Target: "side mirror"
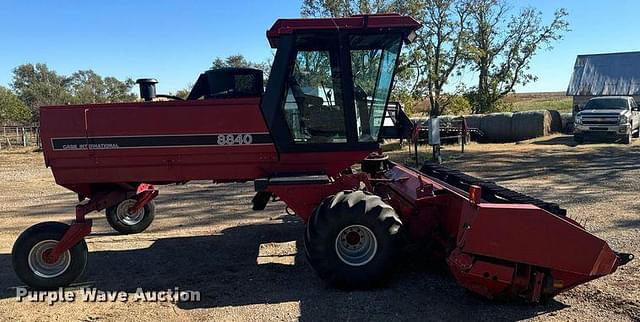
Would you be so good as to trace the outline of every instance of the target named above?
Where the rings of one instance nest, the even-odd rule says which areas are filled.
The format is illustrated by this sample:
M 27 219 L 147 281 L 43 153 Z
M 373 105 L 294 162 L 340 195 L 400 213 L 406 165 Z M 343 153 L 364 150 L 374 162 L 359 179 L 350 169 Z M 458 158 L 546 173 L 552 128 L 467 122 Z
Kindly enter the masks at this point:
M 634 106 L 633 106 L 631 110 L 634 111 L 640 111 L 640 106 L 636 105 Z

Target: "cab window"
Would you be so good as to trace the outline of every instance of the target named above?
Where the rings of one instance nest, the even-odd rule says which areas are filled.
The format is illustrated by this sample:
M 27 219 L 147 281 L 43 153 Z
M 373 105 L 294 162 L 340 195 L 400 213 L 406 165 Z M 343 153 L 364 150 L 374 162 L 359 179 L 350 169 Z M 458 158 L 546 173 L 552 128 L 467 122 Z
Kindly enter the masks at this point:
M 350 37 L 350 46 L 351 66 L 353 78 L 354 96 L 358 133 L 358 142 L 370 142 L 377 141 L 379 132 L 383 122 L 385 108 L 392 84 L 392 80 L 401 44 L 401 36 L 391 37 L 387 35 L 358 35 Z
M 284 106 L 285 117 L 295 143 L 347 143 L 345 127 L 344 105 L 342 101 L 342 91 L 340 85 L 340 70 L 336 55 L 327 50 L 298 50 L 296 57 L 288 77 L 286 95 Z

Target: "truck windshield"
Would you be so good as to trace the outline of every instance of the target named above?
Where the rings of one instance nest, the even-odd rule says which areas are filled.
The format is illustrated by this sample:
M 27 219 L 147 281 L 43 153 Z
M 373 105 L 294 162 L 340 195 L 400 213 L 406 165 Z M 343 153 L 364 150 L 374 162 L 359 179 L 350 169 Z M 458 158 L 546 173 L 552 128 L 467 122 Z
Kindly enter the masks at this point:
M 622 98 L 609 98 L 605 99 L 592 99 L 586 104 L 584 109 L 602 110 L 609 109 L 627 109 L 628 107 L 627 100 Z
M 379 35 L 355 35 L 350 37 L 351 58 L 354 92 L 358 133 L 358 141 L 363 142 L 372 142 L 377 140 L 384 114 L 386 103 L 389 95 L 396 63 L 401 45 L 400 35 Z

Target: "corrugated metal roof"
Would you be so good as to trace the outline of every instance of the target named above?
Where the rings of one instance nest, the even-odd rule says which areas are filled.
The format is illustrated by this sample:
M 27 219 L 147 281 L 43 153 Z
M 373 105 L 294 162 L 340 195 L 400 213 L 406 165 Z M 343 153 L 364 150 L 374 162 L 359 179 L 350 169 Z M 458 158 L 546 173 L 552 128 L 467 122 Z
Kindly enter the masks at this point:
M 575 96 L 582 95 L 590 96 L 609 95 L 640 95 L 640 52 L 628 52 L 624 53 L 618 53 L 587 55 L 581 55 L 577 56 L 572 77 L 567 91 L 567 95 Z

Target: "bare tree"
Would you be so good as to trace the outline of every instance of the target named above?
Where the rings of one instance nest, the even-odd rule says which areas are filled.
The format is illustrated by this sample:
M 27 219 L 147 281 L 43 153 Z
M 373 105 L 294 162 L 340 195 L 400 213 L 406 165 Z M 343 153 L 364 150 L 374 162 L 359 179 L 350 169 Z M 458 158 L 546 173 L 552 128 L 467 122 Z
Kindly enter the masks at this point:
M 494 110 L 500 99 L 513 91 L 516 85 L 524 85 L 538 78 L 534 75 L 528 72 L 530 60 L 540 49 L 552 49 L 552 42 L 559 40 L 563 37 L 564 32 L 568 31 L 567 13 L 566 9 L 559 9 L 555 12 L 554 17 L 549 24 L 542 24 L 542 13 L 534 8 L 525 8 L 514 15 L 510 15 L 511 10 L 504 0 L 468 0 L 470 8 L 470 19 L 469 23 L 470 41 L 468 51 L 468 58 L 474 70 L 478 72 L 478 84 L 469 95 L 472 100 L 473 109 L 474 113 L 484 113 Z

